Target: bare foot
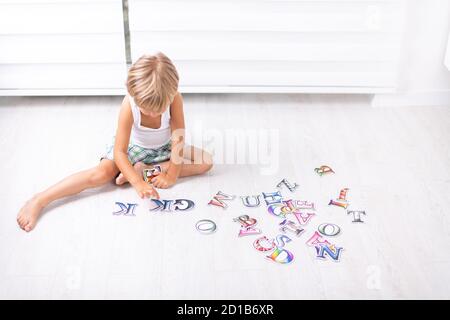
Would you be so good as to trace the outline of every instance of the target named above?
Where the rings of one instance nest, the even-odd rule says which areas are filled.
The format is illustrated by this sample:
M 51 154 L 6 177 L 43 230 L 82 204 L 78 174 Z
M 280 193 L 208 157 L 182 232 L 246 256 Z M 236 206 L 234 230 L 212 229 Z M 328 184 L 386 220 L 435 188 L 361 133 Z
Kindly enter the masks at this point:
M 150 165 L 146 165 L 142 162 L 138 162 L 134 164 L 134 168 L 137 173 L 142 177 L 143 175 L 143 169 L 152 167 Z M 120 173 L 118 177 L 116 179 L 116 184 L 118 185 L 122 185 L 128 182 L 126 178 L 124 177 L 122 173 Z
M 21 229 L 25 230 L 27 232 L 31 231 L 35 226 L 42 210 L 43 206 L 39 202 L 36 197 L 34 197 L 27 201 L 20 211 L 17 217 L 17 221 Z

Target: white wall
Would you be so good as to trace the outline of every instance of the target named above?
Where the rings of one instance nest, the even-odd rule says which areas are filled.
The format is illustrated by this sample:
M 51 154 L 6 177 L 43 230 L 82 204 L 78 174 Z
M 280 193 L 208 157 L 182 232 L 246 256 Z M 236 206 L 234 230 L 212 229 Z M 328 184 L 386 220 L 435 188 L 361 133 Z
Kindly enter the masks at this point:
M 129 0 L 129 16 L 131 57 L 135 61 L 141 54 L 162 51 L 174 61 L 180 73 L 180 92 L 295 92 L 318 93 L 386 93 L 395 91 L 400 48 L 401 24 L 405 0 L 143 0 Z M 121 0 L 0 0 L 0 95 L 48 95 L 125 94 L 126 67 L 122 6 Z
M 396 105 L 425 105 L 450 104 L 450 71 L 445 67 L 444 60 L 449 34 L 450 0 L 263 0 L 194 0 L 186 2 L 179 0 L 129 0 L 132 56 L 134 60 L 142 53 L 160 50 L 172 57 L 182 73 L 181 87 L 186 92 L 314 92 L 377 93 L 373 100 L 373 106 Z M 121 0 L 0 0 L 0 95 L 111 94 L 123 94 L 126 71 Z M 168 16 L 163 13 L 169 11 L 173 14 Z
M 450 71 L 450 33 L 449 35 L 447 45 L 446 53 L 445 64 L 448 70 Z
M 44 95 L 125 94 L 124 86 L 127 71 L 125 53 L 122 4 L 121 0 L 0 0 L 0 95 Z
M 404 0 L 214 0 L 129 0 L 129 8 L 131 44 L 131 54 L 133 61 L 145 53 L 162 51 L 172 59 L 180 72 L 180 87 L 182 92 L 296 92 L 319 93 L 364 93 L 395 92 L 396 86 L 398 59 L 400 51 L 402 19 L 404 15 Z
M 445 65 L 445 58 L 449 36 L 450 6 L 450 0 L 412 0 L 407 1 L 405 25 L 405 31 L 399 69 L 398 88 L 398 94 L 376 94 L 372 100 L 373 106 L 418 105 L 450 105 L 450 72 Z

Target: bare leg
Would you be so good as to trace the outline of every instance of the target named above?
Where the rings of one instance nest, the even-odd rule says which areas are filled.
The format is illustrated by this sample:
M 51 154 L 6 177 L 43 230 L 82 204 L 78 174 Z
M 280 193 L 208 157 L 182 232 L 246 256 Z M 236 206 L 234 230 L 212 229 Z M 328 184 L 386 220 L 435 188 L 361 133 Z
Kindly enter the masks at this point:
M 193 146 L 185 145 L 183 152 L 184 162 L 181 169 L 180 177 L 184 177 L 203 174 L 210 170 L 213 166 L 212 157 L 209 153 L 199 148 Z M 167 170 L 168 166 L 168 161 L 167 164 L 162 166 L 163 170 Z
M 67 177 L 44 191 L 37 194 L 24 205 L 17 216 L 17 222 L 22 229 L 28 232 L 34 228 L 42 210 L 42 209 L 55 200 L 72 195 L 77 194 L 86 189 L 100 186 L 112 180 L 117 174 L 119 170 L 113 161 L 104 159 L 96 167 L 79 172 Z
M 151 165 L 146 165 L 142 162 L 136 162 L 133 167 L 138 174 L 143 177 L 143 170 L 147 168 L 151 168 L 153 166 Z M 120 174 L 116 179 L 116 184 L 118 185 L 122 185 L 128 182 L 127 180 L 121 172 Z

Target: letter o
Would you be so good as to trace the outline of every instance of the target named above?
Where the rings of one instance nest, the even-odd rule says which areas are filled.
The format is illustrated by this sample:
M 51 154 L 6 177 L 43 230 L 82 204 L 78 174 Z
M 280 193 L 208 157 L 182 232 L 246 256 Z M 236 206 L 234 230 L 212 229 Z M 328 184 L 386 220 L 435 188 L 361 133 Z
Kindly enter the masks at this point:
M 335 236 L 339 234 L 340 232 L 340 227 L 335 224 L 329 223 L 324 223 L 320 225 L 319 224 L 318 230 L 322 235 L 329 236 Z
M 196 224 L 196 228 L 198 232 L 205 234 L 210 234 L 215 232 L 217 228 L 217 227 L 214 221 L 207 219 L 202 219 L 204 220 L 199 220 Z

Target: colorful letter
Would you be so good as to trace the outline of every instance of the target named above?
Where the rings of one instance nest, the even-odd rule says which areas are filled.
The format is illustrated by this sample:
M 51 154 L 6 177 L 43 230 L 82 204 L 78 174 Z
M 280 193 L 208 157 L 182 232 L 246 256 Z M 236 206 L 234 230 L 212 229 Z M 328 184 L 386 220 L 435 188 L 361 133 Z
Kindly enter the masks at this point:
M 115 215 L 120 215 L 122 214 L 126 216 L 135 216 L 134 211 L 137 204 L 127 203 L 127 205 L 121 202 L 116 202 L 114 203 L 120 207 L 120 210 L 112 213 Z
M 276 192 L 270 193 L 266 193 L 262 192 L 266 205 L 269 205 L 282 202 L 282 196 L 279 190 Z
M 339 196 L 339 198 L 337 200 L 346 202 L 347 200 L 346 201 L 347 191 L 350 189 L 346 188 L 343 188 L 345 189 L 341 189 Z
M 253 218 L 251 218 L 247 215 L 242 215 L 238 217 L 232 220 L 240 223 L 243 228 L 247 228 L 251 226 L 253 226 L 257 224 L 257 220 Z
M 328 166 L 324 165 L 322 166 L 314 169 L 316 172 L 317 173 L 321 176 L 328 173 L 334 173 L 334 171 Z
M 326 254 L 334 261 L 339 261 L 341 252 L 343 248 L 342 247 L 338 247 L 327 245 L 318 245 L 317 247 L 316 245 L 317 258 L 322 259 L 326 259 L 325 253 Z
M 208 204 L 209 205 L 213 205 L 221 207 L 224 209 L 228 208 L 227 207 L 227 204 L 222 201 L 225 200 L 231 200 L 235 198 L 235 196 L 228 195 L 220 191 L 218 191 L 218 193 L 212 198 Z
M 175 199 L 174 205 L 175 211 L 185 211 L 191 209 L 195 206 L 195 203 L 193 201 L 186 199 L 177 199 L 176 201 Z M 183 209 L 182 205 L 185 204 L 185 206 Z
M 300 225 L 305 225 L 310 221 L 313 216 L 315 216 L 315 213 L 309 213 L 297 212 L 292 213 L 294 214 L 298 221 Z
M 171 212 L 172 210 L 172 206 L 173 200 L 165 200 L 151 199 L 151 201 L 157 206 L 155 207 L 150 209 L 150 211 L 156 211 L 158 210 L 167 212 Z
M 261 232 L 261 230 L 253 227 L 253 226 L 245 228 L 243 227 L 241 228 L 238 235 L 239 237 L 251 235 L 260 234 Z
M 296 200 L 295 199 L 293 206 L 297 208 L 298 209 L 306 209 L 315 210 L 315 208 L 314 203 L 306 201 Z
M 345 203 L 334 201 L 335 200 L 330 200 L 329 204 L 327 205 L 333 205 L 341 207 L 345 209 L 347 208 L 348 204 L 349 203 Z
M 294 257 L 293 254 L 285 249 L 282 249 L 276 248 L 272 253 L 270 256 L 265 256 L 275 262 L 283 264 L 291 263 Z
M 270 240 L 265 236 L 264 236 L 255 240 L 253 244 L 256 250 L 263 252 L 270 251 L 276 246 L 274 242 Z M 268 246 L 264 246 L 260 243 L 262 242 L 268 244 L 270 245 Z
M 260 204 L 260 195 L 256 195 L 252 196 L 249 196 L 241 197 L 241 199 L 243 203 L 244 206 L 249 207 L 258 207 Z M 253 198 L 254 200 L 255 201 L 251 201 L 248 199 Z
M 299 186 L 298 184 L 294 182 L 294 185 L 292 185 L 285 179 L 281 180 L 277 185 L 277 188 L 281 188 L 282 185 L 284 185 L 292 192 L 294 192 L 297 187 Z
M 353 216 L 354 220 L 351 222 L 361 223 L 365 222 L 361 220 L 361 214 L 366 215 L 365 211 L 360 211 L 354 210 L 352 211 L 347 211 L 347 214 L 353 214 Z
M 340 227 L 335 224 L 328 223 L 324 223 L 324 224 L 319 225 L 318 230 L 320 233 L 326 236 L 335 236 L 340 233 Z
M 286 231 L 290 231 L 295 233 L 297 237 L 298 236 L 300 236 L 304 231 L 305 230 L 293 222 L 286 219 L 284 221 L 279 224 L 279 225 L 283 226 L 279 229 L 283 232 L 286 233 Z
M 276 240 L 276 245 L 278 248 L 282 248 L 286 245 L 285 244 L 292 241 L 288 236 L 284 235 L 277 235 Z
M 331 245 L 331 243 L 326 240 L 316 231 L 315 231 L 311 238 L 305 243 L 309 246 L 315 246 L 318 244 L 322 244 Z

